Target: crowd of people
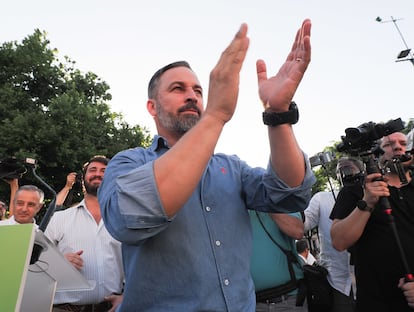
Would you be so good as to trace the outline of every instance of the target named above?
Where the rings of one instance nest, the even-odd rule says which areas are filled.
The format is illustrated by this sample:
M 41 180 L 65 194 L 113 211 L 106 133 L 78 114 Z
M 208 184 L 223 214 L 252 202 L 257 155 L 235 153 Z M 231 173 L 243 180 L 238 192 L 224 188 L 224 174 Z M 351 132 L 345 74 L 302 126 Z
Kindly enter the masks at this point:
M 288 56 L 276 75 L 269 77 L 263 59 L 256 63 L 259 96 L 264 108 L 263 121 L 268 128 L 270 152 L 267 168 L 253 168 L 237 157 L 213 152 L 225 124 L 232 118 L 237 104 L 240 71 L 249 46 L 246 23 L 242 25 L 211 72 L 207 101 L 205 106 L 203 88 L 190 65 L 184 61 L 171 63 L 156 71 L 149 81 L 147 108 L 154 120 L 157 130 L 150 148 L 137 148 L 121 151 L 110 159 L 100 155 L 91 157 L 82 168 L 83 200 L 69 208 L 54 212 L 44 233 L 69 262 L 86 278 L 96 282 L 92 290 L 56 292 L 53 311 L 158 311 L 310 311 L 302 266 L 317 264 L 326 267 L 332 292 L 330 312 L 377 311 L 410 311 L 414 306 L 414 282 L 410 266 L 414 268 L 414 252 L 410 247 L 414 237 L 414 182 L 410 174 L 412 157 L 403 160 L 404 184 L 392 163 L 408 153 L 406 136 L 398 131 L 382 138 L 380 146 L 384 151 L 379 164 L 387 170 L 382 173 L 364 173 L 364 167 L 346 158 L 338 161 L 339 178 L 365 175 L 358 183 L 344 184 L 339 192 L 323 192 L 310 196 L 315 179 L 307 156 L 297 143 L 292 125 L 298 121 L 298 109 L 293 98 L 311 59 L 310 32 L 312 23 L 307 18 L 299 28 Z M 0 202 L 0 225 L 36 223 L 36 215 L 43 206 L 44 192 L 35 185 L 19 185 L 17 179 L 9 183 L 11 191 L 8 216 L 5 202 Z M 319 231 L 320 253 L 312 255 L 304 233 L 316 227 Z M 62 205 L 76 179 L 76 173 L 68 173 L 66 184 L 56 197 L 57 206 Z M 388 207 L 383 207 L 384 198 L 388 199 Z

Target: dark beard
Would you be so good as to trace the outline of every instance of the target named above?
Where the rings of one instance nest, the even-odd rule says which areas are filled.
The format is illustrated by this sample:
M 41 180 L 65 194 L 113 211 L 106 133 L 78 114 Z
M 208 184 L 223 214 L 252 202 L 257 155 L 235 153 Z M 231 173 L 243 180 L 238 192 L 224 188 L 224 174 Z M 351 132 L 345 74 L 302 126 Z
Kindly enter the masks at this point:
M 99 185 L 91 184 L 85 181 L 84 182 L 85 190 L 87 194 L 91 195 L 96 197 L 97 196 L 97 192 L 99 187 Z

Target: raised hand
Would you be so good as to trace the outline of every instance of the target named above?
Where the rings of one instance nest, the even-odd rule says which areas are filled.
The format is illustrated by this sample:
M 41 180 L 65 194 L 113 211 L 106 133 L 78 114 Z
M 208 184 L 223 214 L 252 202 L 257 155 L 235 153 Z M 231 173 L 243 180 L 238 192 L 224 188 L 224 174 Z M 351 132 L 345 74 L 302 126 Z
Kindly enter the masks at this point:
M 230 44 L 223 52 L 217 64 L 210 74 L 208 101 L 205 113 L 213 115 L 217 118 L 225 123 L 231 119 L 235 110 L 238 98 L 239 84 L 239 74 L 249 46 L 249 39 L 247 36 L 247 25 L 243 23 Z
M 66 184 L 65 186 L 69 188 L 72 188 L 75 182 L 76 182 L 76 178 L 77 174 L 76 172 L 72 172 L 68 174 L 66 178 Z
M 311 48 L 310 41 L 311 21 L 307 19 L 303 21 L 301 28 L 297 32 L 292 48 L 285 62 L 275 76 L 268 78 L 267 74 L 266 63 L 262 60 L 258 60 L 256 64 L 259 90 L 259 96 L 266 110 L 277 112 L 287 111 L 291 101 L 311 59 Z

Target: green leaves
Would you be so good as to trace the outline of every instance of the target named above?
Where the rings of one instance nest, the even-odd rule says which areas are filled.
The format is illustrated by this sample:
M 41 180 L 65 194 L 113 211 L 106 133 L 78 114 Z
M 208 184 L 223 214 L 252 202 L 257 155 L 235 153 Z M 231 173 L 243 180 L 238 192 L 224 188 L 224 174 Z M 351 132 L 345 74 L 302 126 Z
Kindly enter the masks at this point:
M 22 161 L 27 157 L 35 158 L 38 162 L 37 173 L 58 192 L 64 184 L 68 173 L 72 171 L 79 171 L 83 163 L 93 155 L 102 154 L 111 157 L 120 150 L 137 146 L 148 146 L 150 139 L 148 131 L 138 126 L 130 126 L 123 119 L 121 114 L 110 111 L 109 102 L 112 98 L 109 85 L 95 74 L 91 72 L 84 73 L 75 67 L 75 62 L 68 57 L 64 57 L 63 61 L 59 60 L 57 49 L 51 48 L 45 32 L 36 29 L 33 34 L 23 39 L 22 43 L 14 42 L 5 42 L 0 47 L 0 132 L 1 136 L 0 147 L 0 159 L 11 156 L 15 156 Z M 0 198 L 6 200 L 10 197 L 7 183 L 0 183 Z M 19 184 L 38 183 L 30 174 L 25 174 Z

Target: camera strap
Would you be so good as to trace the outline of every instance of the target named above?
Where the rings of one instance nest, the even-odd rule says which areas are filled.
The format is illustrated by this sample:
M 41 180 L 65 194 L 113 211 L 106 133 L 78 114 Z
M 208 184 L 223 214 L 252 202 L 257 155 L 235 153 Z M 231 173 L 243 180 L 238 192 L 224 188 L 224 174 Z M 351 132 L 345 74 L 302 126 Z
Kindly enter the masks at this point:
M 293 290 L 297 289 L 298 285 L 298 282 L 296 278 L 295 273 L 293 269 L 293 263 L 297 265 L 301 268 L 299 261 L 296 255 L 290 250 L 283 248 L 270 233 L 266 228 L 258 212 L 255 211 L 257 217 L 263 229 L 269 238 L 279 249 L 283 251 L 287 258 L 288 268 L 290 275 L 291 279 L 288 283 L 268 289 L 256 292 L 256 301 L 262 301 L 261 298 L 265 300 L 269 293 L 274 292 L 272 293 L 283 292 L 283 293 L 276 295 L 279 296 L 285 294 Z

